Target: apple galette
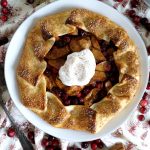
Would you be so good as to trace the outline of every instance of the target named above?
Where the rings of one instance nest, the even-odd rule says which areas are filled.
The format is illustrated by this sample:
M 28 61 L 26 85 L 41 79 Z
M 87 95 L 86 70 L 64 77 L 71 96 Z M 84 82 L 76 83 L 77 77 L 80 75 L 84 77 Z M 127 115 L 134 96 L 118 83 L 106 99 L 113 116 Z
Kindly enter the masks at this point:
M 23 51 L 17 69 L 17 79 L 22 103 L 27 107 L 33 111 L 50 124 L 55 127 L 86 131 L 91 133 L 95 133 L 99 131 L 124 108 L 131 102 L 138 88 L 140 78 L 139 67 L 139 60 L 136 47 L 132 40 L 129 37 L 126 31 L 106 17 L 84 9 L 73 9 L 41 18 L 31 30 L 28 34 Z

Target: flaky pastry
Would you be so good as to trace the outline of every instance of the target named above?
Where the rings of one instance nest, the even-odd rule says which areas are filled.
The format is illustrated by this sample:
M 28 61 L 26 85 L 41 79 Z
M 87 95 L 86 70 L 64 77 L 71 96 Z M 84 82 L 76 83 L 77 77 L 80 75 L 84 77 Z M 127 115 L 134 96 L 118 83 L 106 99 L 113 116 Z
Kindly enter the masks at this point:
M 133 42 L 129 37 L 126 31 L 115 23 L 110 20 L 106 17 L 96 13 L 83 9 L 73 9 L 71 10 L 67 10 L 63 12 L 47 16 L 40 19 L 28 34 L 22 54 L 18 65 L 16 74 L 21 98 L 22 102 L 25 106 L 33 111 L 50 124 L 55 127 L 86 131 L 92 133 L 97 133 L 124 108 L 131 102 L 138 88 L 140 79 L 139 66 L 139 60 L 137 52 L 137 48 Z M 107 93 L 105 97 L 99 97 L 94 103 L 94 98 L 96 95 L 100 86 L 91 91 L 89 95 L 85 96 L 83 105 L 75 105 L 65 106 L 60 97 L 51 92 L 51 89 L 56 86 L 65 91 L 70 96 L 76 96 L 84 87 L 75 86 L 71 87 L 67 87 L 61 83 L 57 76 L 55 81 L 51 74 L 46 76 L 45 73 L 47 66 L 52 66 L 55 73 L 57 74 L 57 70 L 64 64 L 67 55 L 75 51 L 79 51 L 84 48 L 92 47 L 91 50 L 96 58 L 97 65 L 95 74 L 89 84 L 92 84 L 98 80 L 102 82 L 106 80 L 107 76 L 105 72 L 108 68 L 106 67 L 108 62 L 101 50 L 98 40 L 104 40 L 108 42 L 112 41 L 117 49 L 112 54 L 119 73 L 118 82 L 113 87 L 109 81 L 109 88 L 107 88 Z M 78 28 L 90 34 L 82 38 L 79 36 L 69 41 L 69 44 L 58 48 L 55 44 L 61 37 L 67 35 L 75 37 L 78 35 Z M 109 48 L 109 53 L 113 49 Z

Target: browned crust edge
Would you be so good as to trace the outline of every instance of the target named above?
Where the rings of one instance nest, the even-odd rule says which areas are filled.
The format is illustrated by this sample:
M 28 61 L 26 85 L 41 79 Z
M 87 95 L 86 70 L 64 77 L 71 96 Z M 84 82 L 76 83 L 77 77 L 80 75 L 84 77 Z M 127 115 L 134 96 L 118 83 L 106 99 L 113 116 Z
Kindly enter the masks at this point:
M 29 32 L 25 46 L 17 68 L 17 75 L 18 83 L 20 91 L 21 98 L 25 106 L 37 113 L 41 117 L 52 125 L 56 127 L 72 129 L 77 130 L 87 131 L 91 133 L 95 133 L 99 131 L 119 112 L 130 102 L 136 93 L 139 85 L 140 80 L 139 65 L 139 60 L 135 45 L 128 35 L 126 31 L 106 17 L 84 9 L 73 9 L 75 10 L 70 10 L 60 13 L 42 18 L 33 29 Z M 120 72 L 119 83 L 111 88 L 108 94 L 104 99 L 97 103 L 93 104 L 90 108 L 83 106 L 69 106 L 67 107 L 63 106 L 57 98 L 54 98 L 57 102 L 58 107 L 54 108 L 60 111 L 60 113 L 55 113 L 57 111 L 47 112 L 47 108 L 52 109 L 52 99 L 46 94 L 46 90 L 39 90 L 39 95 L 43 95 L 43 102 L 41 102 L 41 106 L 45 106 L 45 108 L 39 106 L 37 111 L 36 105 L 31 103 L 26 105 L 26 100 L 21 96 L 26 94 L 26 97 L 30 98 L 31 94 L 25 86 L 32 86 L 29 88 L 38 88 L 42 77 L 44 83 L 44 79 L 42 75 L 46 67 L 46 62 L 42 60 L 52 46 L 55 40 L 55 37 L 69 33 L 74 31 L 77 27 L 83 29 L 94 34 L 97 38 L 107 40 L 107 41 L 112 40 L 119 49 L 114 53 L 114 58 L 117 66 Z M 42 37 L 41 26 L 50 35 L 50 39 L 45 41 Z M 54 118 L 49 117 L 50 113 Z M 32 101 L 33 97 L 29 100 Z M 51 94 L 52 98 L 54 96 Z M 72 109 L 69 111 L 70 107 Z M 64 113 L 65 115 L 61 114 Z

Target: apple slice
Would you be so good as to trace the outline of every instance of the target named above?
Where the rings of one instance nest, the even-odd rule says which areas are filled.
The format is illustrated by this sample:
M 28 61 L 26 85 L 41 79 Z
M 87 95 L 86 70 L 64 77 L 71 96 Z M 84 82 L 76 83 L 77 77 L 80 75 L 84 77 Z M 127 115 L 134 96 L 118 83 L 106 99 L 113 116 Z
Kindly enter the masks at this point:
M 80 39 L 82 38 L 73 38 L 70 43 L 70 45 L 69 45 L 72 52 L 78 52 L 84 49 L 89 48 L 90 48 L 91 44 L 90 38 L 89 37 L 85 37 L 85 38 Z
M 59 80 L 58 76 L 55 81 L 56 85 L 61 89 L 64 89 L 65 87 L 65 85 L 60 81 L 62 80 Z
M 54 79 L 53 81 L 52 76 L 46 77 L 48 76 L 44 75 L 46 82 L 46 89 L 50 90 L 54 87 L 52 86 L 55 86 Z
M 94 101 L 97 97 L 97 93 L 98 93 L 100 89 L 96 88 L 94 88 L 94 90 L 93 88 L 87 96 L 85 96 L 84 101 L 84 105 L 89 107 L 90 106 L 92 105 Z
M 105 62 L 102 62 L 96 65 L 96 71 L 103 72 L 105 72 L 110 71 L 111 67 L 110 63 L 107 61 L 103 61 Z
M 61 58 L 57 59 L 52 59 L 48 60 L 48 64 L 53 67 L 57 69 L 57 70 L 61 69 L 59 68 L 64 65 L 65 61 L 65 59 Z
M 96 60 L 96 62 L 99 62 L 107 60 L 106 59 L 100 50 L 93 48 L 91 49 L 93 50 L 91 50 Z
M 100 50 L 100 46 L 98 41 L 96 37 L 94 36 L 92 36 L 91 39 L 92 47 L 94 47 L 96 49 Z
M 84 86 L 71 86 L 69 87 L 70 86 L 66 87 L 65 88 L 66 93 L 70 96 L 75 96 L 82 90 Z
M 90 82 L 90 84 L 94 83 L 98 81 L 105 81 L 106 80 L 106 76 L 105 72 L 103 72 L 95 71 L 95 73 Z
M 67 47 L 69 46 L 65 46 L 61 48 L 59 48 L 55 46 L 53 46 L 53 47 L 48 53 L 46 56 L 47 59 L 57 59 L 64 56 L 68 55 L 70 52 L 69 48 Z

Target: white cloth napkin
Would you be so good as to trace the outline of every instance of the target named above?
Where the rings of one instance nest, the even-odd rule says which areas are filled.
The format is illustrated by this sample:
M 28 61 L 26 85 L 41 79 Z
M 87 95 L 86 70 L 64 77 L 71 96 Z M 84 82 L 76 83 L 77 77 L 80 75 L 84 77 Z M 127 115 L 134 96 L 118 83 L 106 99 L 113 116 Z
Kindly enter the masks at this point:
M 102 138 L 101 138 L 107 147 L 109 147 L 116 143 L 121 142 L 125 144 L 127 150 L 150 150 L 150 141 L 149 143 L 150 135 L 150 125 L 148 125 L 147 120 L 150 120 L 150 110 L 145 115 L 146 120 L 142 122 L 138 122 L 137 115 L 139 114 L 138 107 L 135 111 L 122 126 L 113 133 L 109 134 Z M 22 22 L 27 17 L 35 11 L 53 1 L 48 0 L 43 3 L 35 8 L 31 5 L 27 5 L 26 0 L 8 0 L 9 5 L 12 7 L 12 15 L 6 23 L 2 23 L 0 20 L 0 37 L 7 36 L 10 40 L 17 28 Z M 43 138 L 44 132 L 35 127 L 26 120 L 20 113 L 14 105 L 5 86 L 6 85 L 0 85 L 0 89 L 2 92 L 2 97 L 5 102 L 7 107 L 19 126 L 21 130 L 23 130 L 26 135 L 29 129 L 35 131 L 35 143 L 34 147 L 38 150 L 42 150 L 43 148 L 41 145 L 41 139 Z M 8 119 L 0 106 L 0 150 L 21 150 L 22 148 L 19 141 L 17 137 L 9 138 L 6 133 L 7 130 L 11 125 Z M 116 0 L 100 0 L 118 10 L 119 12 L 124 14 L 126 10 L 130 7 L 129 4 L 130 0 L 124 0 L 121 2 L 116 2 Z M 145 16 L 150 19 L 150 9 L 144 4 L 143 0 L 140 0 L 140 6 L 136 10 L 137 14 L 141 16 Z M 138 31 L 142 37 L 147 47 L 150 45 L 150 36 L 147 32 L 143 27 L 136 27 Z M 5 54 L 7 50 L 8 44 L 7 44 L 0 47 L 0 65 L 2 66 L 5 58 Z M 80 143 L 70 143 L 66 141 L 61 140 L 62 149 L 66 150 L 68 145 L 76 145 L 80 147 Z M 150 96 L 147 96 L 147 99 L 149 102 L 148 108 L 150 108 Z

